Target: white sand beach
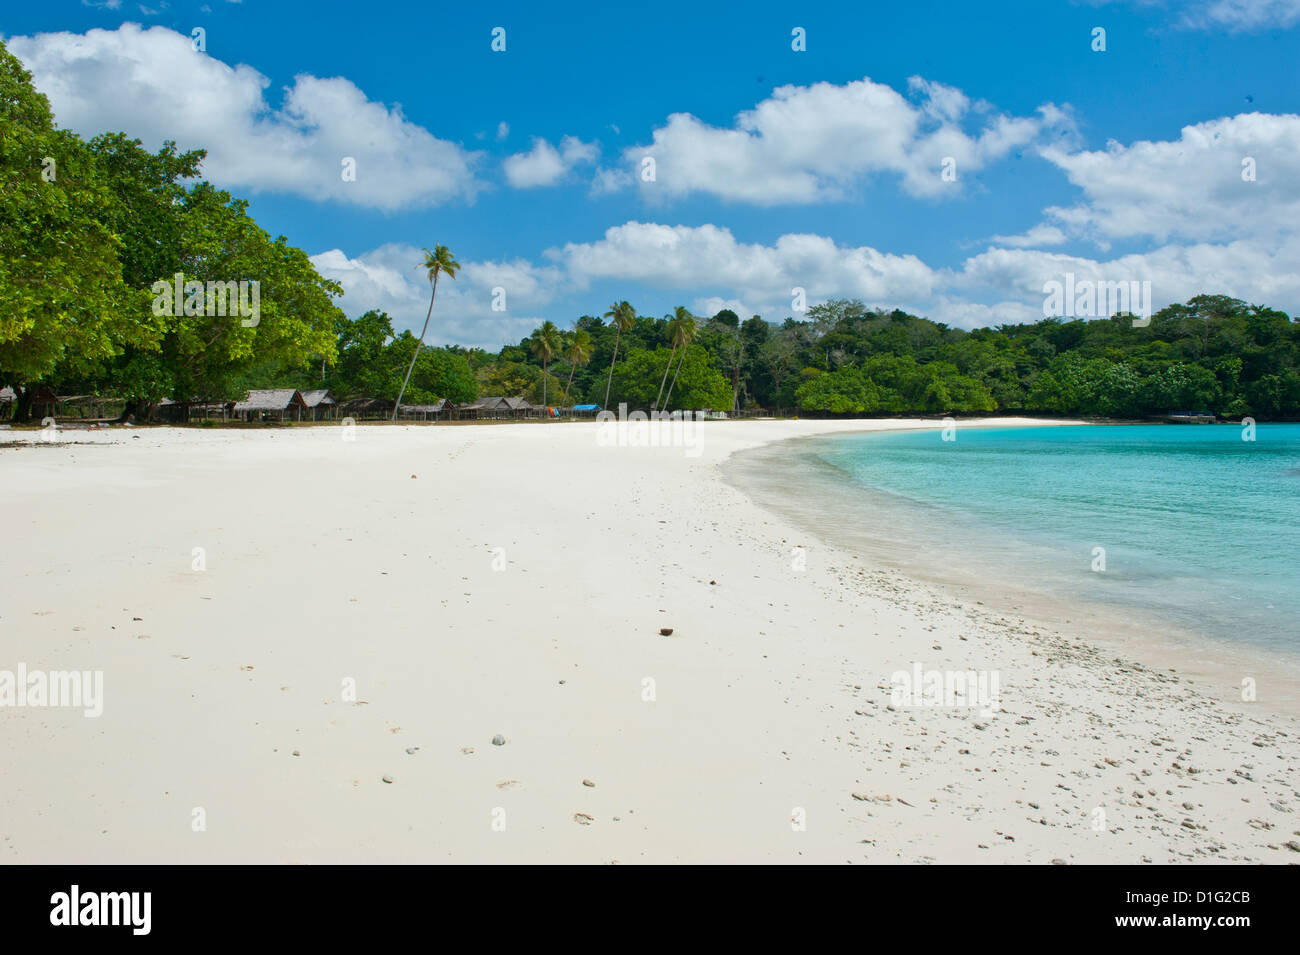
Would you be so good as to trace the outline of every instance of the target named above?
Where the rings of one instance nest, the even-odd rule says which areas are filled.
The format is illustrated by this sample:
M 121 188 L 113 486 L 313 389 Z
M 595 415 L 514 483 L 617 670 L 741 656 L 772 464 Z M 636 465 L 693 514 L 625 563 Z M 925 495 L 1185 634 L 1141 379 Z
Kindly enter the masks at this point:
M 934 421 L 702 422 L 696 449 L 602 446 L 595 423 L 360 427 L 345 440 L 342 426 L 255 430 L 151 429 L 63 432 L 50 444 L 33 432 L 0 432 L 0 466 L 6 546 L 0 552 L 0 669 L 103 671 L 102 716 L 46 706 L 0 706 L 0 863 L 214 862 L 919 863 L 1291 863 L 1300 861 L 1300 722 L 1275 693 L 1250 703 L 1135 643 L 1131 656 L 1114 650 L 1115 634 L 1066 632 L 886 571 L 814 538 L 725 482 L 719 467 L 732 452 L 803 434 L 940 425 Z M 891 673 L 924 670 L 997 672 L 1001 710 L 892 705 Z

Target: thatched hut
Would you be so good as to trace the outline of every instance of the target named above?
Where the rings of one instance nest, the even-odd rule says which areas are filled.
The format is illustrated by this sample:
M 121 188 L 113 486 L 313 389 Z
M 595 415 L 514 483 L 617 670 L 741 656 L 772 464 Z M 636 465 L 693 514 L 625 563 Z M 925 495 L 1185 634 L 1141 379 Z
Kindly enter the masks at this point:
M 352 418 L 358 420 L 367 420 L 382 419 L 391 416 L 394 405 L 392 400 L 379 398 L 357 397 L 341 402 L 338 406 L 338 413 L 345 418 Z
M 328 389 L 315 389 L 301 393 L 306 407 L 311 413 L 312 420 L 328 420 L 335 418 L 338 408 L 338 404 Z
M 432 420 L 449 419 L 457 409 L 456 405 L 444 398 L 433 404 L 404 404 L 398 407 L 398 419 Z
M 489 396 L 480 398 L 474 402 L 460 406 L 457 410 L 460 417 L 483 418 L 520 418 L 540 413 L 541 407 L 532 404 L 522 397 Z
M 300 421 L 308 409 L 302 395 L 297 389 L 251 390 L 246 399 L 235 404 L 233 410 L 234 416 L 241 416 L 247 421 L 264 420 L 278 420 L 282 422 L 288 419 Z

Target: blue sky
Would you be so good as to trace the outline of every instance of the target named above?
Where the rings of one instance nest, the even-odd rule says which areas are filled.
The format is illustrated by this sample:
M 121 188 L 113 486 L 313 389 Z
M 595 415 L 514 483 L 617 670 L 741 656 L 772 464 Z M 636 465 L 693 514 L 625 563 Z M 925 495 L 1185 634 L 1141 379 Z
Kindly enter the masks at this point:
M 415 267 L 421 245 L 448 244 L 465 267 L 453 288 L 441 289 L 431 340 L 498 347 L 548 317 L 563 327 L 626 297 L 644 314 L 663 314 L 679 303 L 707 315 L 723 304 L 779 322 L 792 313 L 792 289 L 803 288 L 810 303 L 840 296 L 904 308 L 962 327 L 1041 318 L 1044 283 L 1067 272 L 1104 281 L 1150 280 L 1156 306 L 1206 291 L 1300 311 L 1300 141 L 1299 0 L 1064 2 L 837 4 L 566 6 L 508 3 L 447 9 L 404 3 L 63 2 L 6 9 L 0 31 L 48 95 L 60 122 L 86 135 L 121 128 L 155 148 L 165 137 L 211 150 L 205 175 L 251 202 L 257 220 L 312 254 L 322 272 L 344 282 L 349 314 L 383 306 L 402 328 L 422 322 L 428 289 Z M 357 161 L 355 182 L 339 175 L 345 156 Z M 492 289 L 505 289 L 506 311 L 492 310 Z M 646 156 L 656 159 L 654 182 L 640 178 Z M 495 27 L 505 28 L 505 51 L 491 49 Z M 806 31 L 806 50 L 791 49 L 796 26 Z M 1094 50 L 1094 28 L 1105 29 L 1105 51 Z M 204 30 L 201 52 L 190 41 L 195 27 Z

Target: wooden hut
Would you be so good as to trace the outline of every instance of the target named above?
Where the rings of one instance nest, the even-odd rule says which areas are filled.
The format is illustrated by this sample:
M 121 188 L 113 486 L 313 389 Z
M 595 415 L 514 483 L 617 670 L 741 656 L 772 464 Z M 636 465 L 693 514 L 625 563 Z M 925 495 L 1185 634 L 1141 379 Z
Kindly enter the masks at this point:
M 311 413 L 311 420 L 325 420 L 334 419 L 339 405 L 327 388 L 301 392 L 306 407 Z
M 501 419 L 510 418 L 520 418 L 539 414 L 541 410 L 540 406 L 533 405 L 521 396 L 513 397 L 490 396 L 479 398 L 474 402 L 459 406 L 457 412 L 460 417 Z
M 342 402 L 337 406 L 339 414 L 344 418 L 352 418 L 358 420 L 369 420 L 382 419 L 391 416 L 394 404 L 391 400 L 378 398 L 356 397 Z
M 307 410 L 302 394 L 296 389 L 251 390 L 246 399 L 234 405 L 233 414 L 248 421 L 263 420 L 278 420 L 282 422 L 287 419 L 301 421 Z
M 398 408 L 398 419 L 436 420 L 440 418 L 449 419 L 456 406 L 444 398 L 433 404 L 416 405 L 410 404 L 403 404 Z

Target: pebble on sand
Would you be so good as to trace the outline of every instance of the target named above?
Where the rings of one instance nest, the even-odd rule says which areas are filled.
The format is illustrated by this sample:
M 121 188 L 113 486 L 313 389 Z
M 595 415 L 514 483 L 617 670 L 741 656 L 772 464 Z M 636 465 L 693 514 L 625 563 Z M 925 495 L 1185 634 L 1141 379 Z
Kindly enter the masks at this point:
M 506 742 L 505 736 L 498 734 L 493 737 L 491 741 L 492 745 L 499 746 L 504 746 Z
M 583 779 L 582 784 L 586 787 L 594 788 L 596 784 L 592 780 L 588 779 Z
M 393 784 L 393 778 L 388 775 L 382 776 L 382 781 L 387 784 Z
M 660 628 L 659 634 L 663 636 L 671 636 L 674 632 L 673 628 Z

